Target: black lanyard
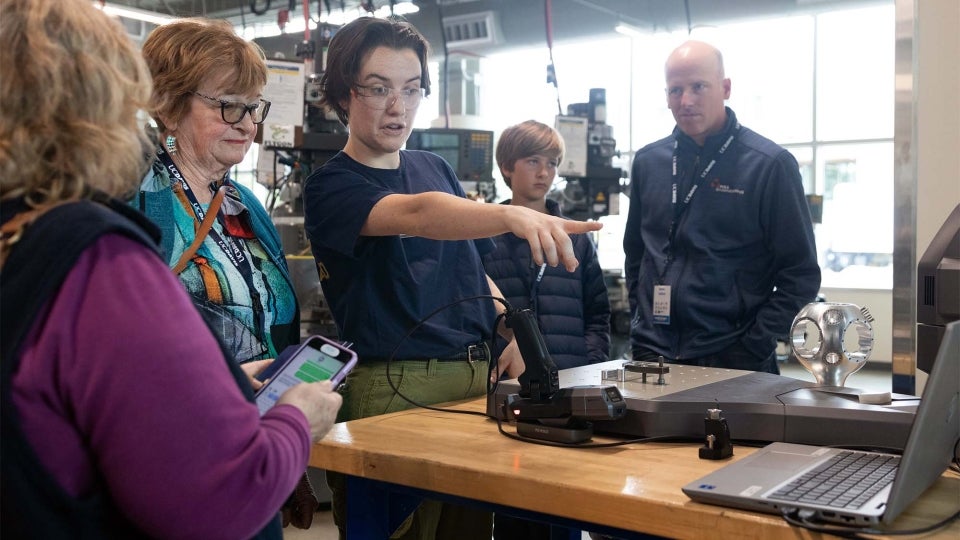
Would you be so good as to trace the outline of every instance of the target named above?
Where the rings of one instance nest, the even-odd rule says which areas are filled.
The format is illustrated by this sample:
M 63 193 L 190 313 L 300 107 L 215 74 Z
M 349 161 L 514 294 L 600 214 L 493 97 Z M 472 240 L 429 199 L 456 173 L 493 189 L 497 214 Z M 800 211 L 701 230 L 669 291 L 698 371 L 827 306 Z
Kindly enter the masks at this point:
M 703 183 L 709 173 L 713 170 L 717 163 L 739 134 L 741 127 L 737 121 L 732 132 L 727 139 L 697 177 L 683 200 L 678 203 L 679 174 L 678 169 L 679 140 L 675 140 L 672 158 L 672 184 L 671 197 L 672 219 L 668 235 L 667 245 L 665 250 L 666 258 L 663 268 L 659 275 L 657 283 L 661 285 L 673 260 L 673 249 L 678 227 L 681 218 L 688 208 L 694 195 Z M 694 165 L 694 175 L 696 172 L 696 165 Z
M 536 314 L 538 310 L 538 293 L 546 268 L 545 263 L 538 267 L 534 266 L 532 260 L 528 264 L 526 268 L 521 264 L 523 257 L 518 256 L 511 258 L 513 264 L 517 271 L 517 276 L 526 284 L 523 276 L 532 276 L 529 287 L 529 303 L 528 307 Z
M 252 296 L 256 290 L 253 285 L 252 271 L 251 267 L 252 263 L 241 244 L 233 237 L 220 235 L 215 228 L 211 228 L 207 234 L 221 249 L 239 272 L 250 289 Z M 158 148 L 157 154 L 173 179 L 178 181 L 194 212 L 195 217 L 198 223 L 202 223 L 205 216 L 205 211 L 181 173 L 167 152 L 162 148 Z M 221 218 L 218 213 L 218 221 Z

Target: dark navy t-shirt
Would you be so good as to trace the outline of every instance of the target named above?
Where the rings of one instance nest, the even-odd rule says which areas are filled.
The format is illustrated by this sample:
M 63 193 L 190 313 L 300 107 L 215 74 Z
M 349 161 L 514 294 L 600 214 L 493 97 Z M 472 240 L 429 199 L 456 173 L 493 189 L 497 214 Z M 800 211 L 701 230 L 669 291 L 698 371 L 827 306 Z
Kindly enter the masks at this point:
M 320 274 L 323 291 L 339 329 L 341 339 L 352 341 L 360 357 L 388 358 L 400 343 L 395 359 L 446 357 L 462 352 L 471 344 L 491 338 L 496 315 L 492 299 L 469 300 L 437 313 L 408 338 L 402 339 L 420 320 L 440 308 L 461 299 L 490 294 L 480 256 L 495 247 L 491 239 L 467 241 L 433 240 L 405 235 L 378 237 L 361 236 L 360 232 L 373 206 L 387 195 L 438 191 L 463 197 L 464 193 L 451 167 L 439 156 L 425 151 L 401 150 L 399 169 L 376 169 L 360 164 L 341 151 L 307 178 L 304 189 L 305 227 Z

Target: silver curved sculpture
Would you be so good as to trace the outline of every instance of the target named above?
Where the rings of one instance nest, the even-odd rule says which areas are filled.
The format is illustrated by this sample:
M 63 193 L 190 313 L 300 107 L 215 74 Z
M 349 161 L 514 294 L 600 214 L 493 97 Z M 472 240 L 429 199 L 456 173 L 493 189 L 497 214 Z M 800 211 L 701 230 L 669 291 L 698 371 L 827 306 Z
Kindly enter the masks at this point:
M 822 386 L 843 387 L 848 376 L 862 368 L 865 364 L 872 350 L 874 338 L 871 324 L 874 320 L 866 308 L 847 303 L 813 302 L 803 307 L 794 320 L 790 331 L 793 354 L 802 365 L 814 375 L 818 384 Z

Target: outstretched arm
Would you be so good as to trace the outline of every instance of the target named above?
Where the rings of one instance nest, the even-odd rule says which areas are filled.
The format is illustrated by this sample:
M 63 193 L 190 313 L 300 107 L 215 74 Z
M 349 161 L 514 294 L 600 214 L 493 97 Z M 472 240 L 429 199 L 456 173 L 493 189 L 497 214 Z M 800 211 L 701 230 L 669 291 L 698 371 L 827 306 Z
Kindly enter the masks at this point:
M 581 222 L 554 217 L 524 207 L 504 205 L 483 204 L 440 192 L 427 192 L 412 195 L 394 194 L 384 197 L 373 207 L 361 231 L 364 236 L 384 236 L 404 234 L 439 240 L 463 240 L 489 237 L 508 232 L 525 239 L 530 245 L 532 258 L 536 264 L 549 263 L 552 267 L 562 263 L 569 272 L 575 270 L 578 264 L 569 235 L 597 230 L 603 226 L 597 222 Z

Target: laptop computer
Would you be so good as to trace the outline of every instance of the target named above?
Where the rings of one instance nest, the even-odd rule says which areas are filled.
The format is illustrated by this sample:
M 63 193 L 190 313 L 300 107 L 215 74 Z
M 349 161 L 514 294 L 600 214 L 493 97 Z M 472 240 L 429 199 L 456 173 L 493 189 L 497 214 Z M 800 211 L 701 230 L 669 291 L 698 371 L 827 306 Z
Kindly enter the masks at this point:
M 854 452 L 850 455 L 837 448 L 776 442 L 684 486 L 682 491 L 693 500 L 710 504 L 777 514 L 791 508 L 813 511 L 812 519 L 855 526 L 866 526 L 891 522 L 938 478 L 954 458 L 955 447 L 960 434 L 960 321 L 948 324 L 901 456 L 872 452 Z M 867 468 L 850 476 L 838 471 L 849 462 L 859 463 Z M 844 489 L 852 487 L 852 492 L 842 492 L 827 483 L 838 478 Z M 857 484 L 867 480 L 876 481 L 870 488 Z

